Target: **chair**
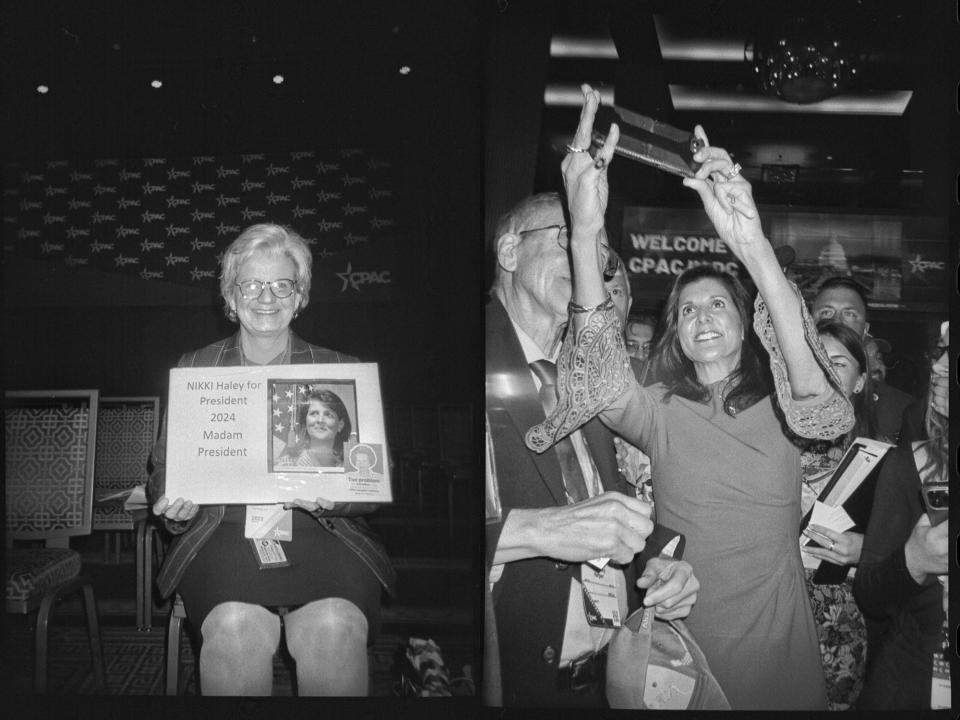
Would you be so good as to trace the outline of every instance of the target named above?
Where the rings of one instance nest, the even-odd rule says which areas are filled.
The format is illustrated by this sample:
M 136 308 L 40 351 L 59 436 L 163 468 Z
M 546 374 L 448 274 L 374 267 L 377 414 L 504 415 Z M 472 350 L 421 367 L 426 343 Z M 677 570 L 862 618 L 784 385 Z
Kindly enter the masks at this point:
M 182 624 L 186 617 L 185 607 L 180 596 L 177 593 L 174 597 L 167 630 L 165 669 L 165 696 L 175 696 L 179 694 L 180 684 L 180 648 Z
M 146 483 L 148 461 L 157 437 L 159 414 L 159 397 L 102 397 L 98 407 L 94 492 L 97 499 L 124 491 Z M 125 508 L 122 499 L 94 504 L 93 530 L 105 532 L 105 554 L 109 555 L 109 539 L 112 533 L 116 537 L 115 552 L 119 563 L 120 532 L 134 530 L 136 524 L 137 612 L 136 622 L 139 629 L 150 629 L 152 618 L 152 560 L 150 547 L 153 536 L 149 518 L 136 517 Z
M 91 582 L 80 575 L 82 562 L 79 554 L 69 548 L 69 537 L 90 534 L 92 523 L 93 478 L 98 402 L 98 390 L 67 390 L 63 391 L 10 391 L 5 394 L 6 572 L 6 611 L 25 615 L 37 610 L 35 633 L 34 688 L 37 693 L 46 692 L 48 623 L 53 609 L 62 598 L 80 591 L 87 623 L 94 677 L 99 692 L 105 690 L 105 674 L 95 597 Z

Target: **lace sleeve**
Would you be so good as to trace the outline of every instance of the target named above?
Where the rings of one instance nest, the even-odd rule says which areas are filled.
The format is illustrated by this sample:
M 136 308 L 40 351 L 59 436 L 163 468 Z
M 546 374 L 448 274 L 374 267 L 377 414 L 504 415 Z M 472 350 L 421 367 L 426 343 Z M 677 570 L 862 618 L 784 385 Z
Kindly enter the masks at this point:
M 542 453 L 558 441 L 583 425 L 625 392 L 634 378 L 626 352 L 618 318 L 612 304 L 607 307 L 573 317 L 558 360 L 558 378 L 557 382 L 558 404 L 554 412 L 545 421 L 530 428 L 525 437 L 526 446 L 536 453 Z
M 800 302 L 805 339 L 828 380 L 828 389 L 819 396 L 799 401 L 792 397 L 786 365 L 769 312 L 762 298 L 758 295 L 755 301 L 754 329 L 768 353 L 778 403 L 791 430 L 801 437 L 815 439 L 833 439 L 849 431 L 854 425 L 854 415 L 852 405 L 842 392 L 839 379 L 817 334 L 815 324 L 806 307 L 797 287 L 790 283 Z

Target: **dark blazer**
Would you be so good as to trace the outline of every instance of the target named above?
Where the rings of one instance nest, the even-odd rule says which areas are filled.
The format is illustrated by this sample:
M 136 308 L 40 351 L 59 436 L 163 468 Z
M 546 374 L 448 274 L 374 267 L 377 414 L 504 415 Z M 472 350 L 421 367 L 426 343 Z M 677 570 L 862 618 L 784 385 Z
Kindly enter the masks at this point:
M 503 518 L 487 524 L 488 568 L 499 539 L 502 525 L 513 508 L 542 508 L 567 504 L 559 462 L 553 449 L 537 456 L 524 445 L 524 435 L 531 426 L 545 419 L 537 392 L 516 333 L 502 304 L 494 298 L 486 307 L 486 409 L 490 425 Z M 502 576 L 492 589 L 499 646 L 503 705 L 545 707 L 570 704 L 570 698 L 558 696 L 557 678 L 571 577 L 579 577 L 580 565 L 563 563 L 546 558 L 534 558 L 505 564 Z M 581 429 L 605 488 L 632 494 L 632 489 L 618 472 L 612 434 L 595 419 Z M 637 573 L 635 563 L 626 569 L 628 588 L 633 588 Z M 640 605 L 640 592 L 628 591 L 630 610 Z M 654 551 L 657 543 L 650 539 L 647 550 Z
M 916 398 L 881 381 L 874 386 L 875 397 L 874 402 L 875 427 L 879 437 L 884 438 L 897 445 L 901 434 L 904 411 L 910 406 L 919 402 Z
M 393 593 L 395 573 L 379 538 L 359 516 L 374 511 L 378 505 L 370 503 L 343 503 L 337 505 L 330 511 L 319 510 L 312 514 L 323 527 L 339 538 L 365 562 L 388 592 Z M 175 536 L 165 557 L 156 583 L 163 597 L 169 596 L 176 587 L 189 564 L 223 519 L 225 506 L 204 505 L 189 523 L 164 523 Z M 182 355 L 177 367 L 209 367 L 238 366 L 242 364 L 242 353 L 238 333 L 199 350 Z M 308 344 L 291 332 L 290 364 L 299 364 L 355 362 L 354 358 L 335 351 Z M 153 468 L 147 488 L 150 505 L 165 494 L 166 419 L 151 458 Z

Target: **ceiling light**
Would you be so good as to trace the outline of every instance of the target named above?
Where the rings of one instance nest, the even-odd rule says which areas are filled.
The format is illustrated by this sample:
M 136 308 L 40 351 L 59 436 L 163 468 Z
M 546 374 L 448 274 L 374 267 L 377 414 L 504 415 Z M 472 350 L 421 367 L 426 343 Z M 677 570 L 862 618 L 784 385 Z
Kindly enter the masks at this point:
M 279 85 L 283 83 L 285 79 L 283 75 L 279 74 L 273 76 L 272 80 L 274 84 Z
M 161 88 L 163 84 L 159 79 L 153 79 L 150 84 L 152 88 L 157 89 Z
M 37 86 L 36 91 L 40 94 L 46 94 L 50 91 L 49 90 L 48 86 L 42 84 Z
M 552 36 L 550 50 L 550 56 L 556 58 L 581 58 L 604 59 L 618 59 L 618 54 L 613 40 L 609 37 L 592 37 L 594 38 L 571 36 Z
M 818 102 L 803 104 L 792 103 L 762 94 L 710 89 L 696 86 L 676 85 L 670 84 L 669 88 L 674 110 L 681 111 L 798 113 L 819 114 L 850 114 L 888 116 L 902 116 L 912 97 L 912 91 L 899 91 L 849 92 L 841 96 L 826 99 Z
M 544 103 L 548 106 L 557 106 L 580 107 L 583 102 L 583 93 L 578 84 L 548 84 L 544 93 Z M 596 88 L 600 94 L 602 103 L 609 105 L 614 104 L 614 88 Z
M 406 75 L 410 74 L 411 70 L 410 66 L 405 65 L 400 67 L 399 72 L 402 75 Z

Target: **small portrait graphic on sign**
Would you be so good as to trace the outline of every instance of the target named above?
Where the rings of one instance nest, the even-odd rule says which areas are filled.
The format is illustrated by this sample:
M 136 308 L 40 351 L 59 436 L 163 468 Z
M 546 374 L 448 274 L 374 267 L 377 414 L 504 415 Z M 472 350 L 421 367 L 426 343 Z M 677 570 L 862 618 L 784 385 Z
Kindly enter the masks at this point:
M 366 443 L 360 443 L 351 446 L 347 451 L 347 458 L 348 462 L 347 471 L 351 477 L 382 479 L 383 472 L 382 467 L 382 446 L 378 444 Z
M 355 383 L 351 381 L 315 380 L 292 381 L 278 380 L 269 382 L 272 443 L 271 471 L 314 471 L 318 469 L 329 471 L 344 469 L 344 448 L 347 443 L 356 442 L 358 437 L 356 395 Z

